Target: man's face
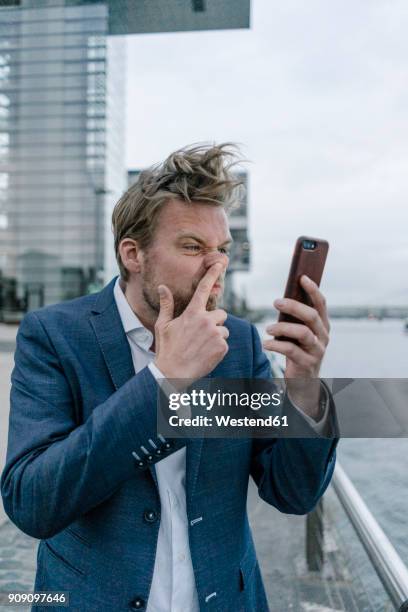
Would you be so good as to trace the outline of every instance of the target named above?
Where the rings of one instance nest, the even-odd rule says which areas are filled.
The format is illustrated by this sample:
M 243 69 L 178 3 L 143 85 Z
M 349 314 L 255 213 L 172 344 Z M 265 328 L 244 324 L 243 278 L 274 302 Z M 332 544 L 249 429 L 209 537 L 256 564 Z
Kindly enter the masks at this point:
M 151 244 L 143 253 L 143 262 L 141 271 L 142 291 L 145 301 L 155 313 L 159 313 L 160 305 L 157 287 L 164 283 L 172 292 L 174 299 L 174 317 L 179 316 L 189 303 L 199 282 L 211 265 L 218 261 L 228 265 L 228 252 L 231 240 L 226 213 L 222 207 L 196 203 L 188 204 L 178 200 L 170 200 L 164 206 L 159 216 L 155 233 Z M 223 293 L 225 269 L 213 288 L 207 303 L 207 310 L 214 310 Z

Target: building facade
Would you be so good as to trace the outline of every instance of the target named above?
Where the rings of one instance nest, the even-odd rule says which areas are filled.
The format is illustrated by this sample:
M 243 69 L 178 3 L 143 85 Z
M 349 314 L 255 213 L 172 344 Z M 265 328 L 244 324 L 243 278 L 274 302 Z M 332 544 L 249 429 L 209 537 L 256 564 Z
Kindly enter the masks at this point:
M 107 264 L 105 247 L 110 215 L 113 205 L 126 187 L 124 136 L 124 87 L 125 53 L 123 40 L 108 37 L 108 9 L 105 3 L 70 6 L 63 2 L 22 0 L 19 7 L 0 7 L 0 283 L 1 287 L 0 304 L 1 311 L 22 311 L 84 294 L 99 281 Z
M 113 207 L 126 187 L 125 152 L 125 48 L 123 38 L 113 35 L 148 32 L 199 30 L 223 28 L 244 28 L 249 26 L 249 0 L 154 0 L 0 0 L 0 320 L 17 319 L 27 310 L 78 296 L 96 289 L 117 270 L 113 249 L 110 219 Z

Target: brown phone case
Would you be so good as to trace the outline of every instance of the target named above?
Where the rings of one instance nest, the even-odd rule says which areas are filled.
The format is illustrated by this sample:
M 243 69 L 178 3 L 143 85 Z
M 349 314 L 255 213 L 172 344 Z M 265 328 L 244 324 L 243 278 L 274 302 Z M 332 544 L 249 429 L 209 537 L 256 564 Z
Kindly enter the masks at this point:
M 311 300 L 300 284 L 300 278 L 304 273 L 315 282 L 319 287 L 321 280 L 329 247 L 328 241 L 323 240 L 306 236 L 302 236 L 297 239 L 293 255 L 287 283 L 285 290 L 284 297 L 294 299 L 310 306 L 312 306 Z M 303 323 L 302 321 L 290 315 L 284 313 L 280 313 L 278 321 L 298 323 Z M 280 336 L 276 340 L 288 340 L 297 344 L 299 343 L 291 338 Z M 304 248 L 305 243 L 314 244 L 315 248 Z

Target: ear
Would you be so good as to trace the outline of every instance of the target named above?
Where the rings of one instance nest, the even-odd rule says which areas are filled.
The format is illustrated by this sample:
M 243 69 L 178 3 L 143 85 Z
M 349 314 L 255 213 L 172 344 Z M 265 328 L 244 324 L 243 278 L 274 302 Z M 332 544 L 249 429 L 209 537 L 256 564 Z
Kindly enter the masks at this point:
M 123 265 L 127 269 L 130 274 L 138 274 L 141 270 L 141 266 L 143 262 L 143 255 L 142 251 L 139 247 L 137 241 L 130 238 L 124 238 L 119 245 L 119 251 Z

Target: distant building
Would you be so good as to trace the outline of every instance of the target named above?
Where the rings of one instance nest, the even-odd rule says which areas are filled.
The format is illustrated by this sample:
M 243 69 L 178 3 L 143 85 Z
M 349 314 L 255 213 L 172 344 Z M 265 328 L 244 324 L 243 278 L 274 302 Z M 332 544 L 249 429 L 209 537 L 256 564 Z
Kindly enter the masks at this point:
M 231 234 L 233 238 L 233 246 L 230 258 L 230 267 L 231 272 L 244 271 L 248 271 L 250 266 L 250 245 L 248 235 L 248 176 L 247 172 L 240 172 L 236 175 L 243 183 L 243 188 L 241 192 L 241 196 L 237 204 L 237 207 L 232 210 L 229 217 Z
M 229 217 L 230 229 L 232 235 L 233 241 L 230 257 L 230 262 L 226 277 L 224 299 L 224 304 L 227 310 L 239 314 L 244 314 L 246 306 L 244 296 L 239 295 L 234 288 L 233 279 L 234 272 L 250 271 L 250 244 L 248 234 L 248 176 L 247 172 L 241 172 L 236 174 L 243 182 L 243 188 L 241 192 L 241 197 L 236 208 L 231 213 Z
M 161 32 L 190 31 L 220 29 L 248 28 L 250 23 L 250 0 L 136 0 L 108 0 L 110 12 L 109 28 L 110 34 L 146 33 Z
M 108 39 L 108 10 L 106 4 L 98 3 L 75 6 L 52 2 L 22 0 L 17 7 L 0 8 L 0 267 L 4 279 L 15 279 L 15 297 L 8 291 L 8 301 L 1 306 L 7 311 L 17 304 L 24 310 L 70 298 L 86 293 L 89 285 L 102 277 L 105 266 L 106 221 L 114 203 L 126 186 L 124 154 L 124 78 L 125 61 L 123 41 Z
M 111 35 L 131 33 L 249 27 L 249 0 L 140 0 L 0 0 L 0 320 L 9 311 L 23 311 L 76 296 L 96 289 L 117 270 L 113 249 L 110 220 L 113 206 L 127 186 L 124 158 L 124 92 L 125 56 L 123 40 Z
M 127 184 L 128 182 L 128 187 L 132 186 L 135 182 L 136 183 L 141 172 L 141 170 L 132 169 L 127 171 L 127 175 L 128 179 Z

